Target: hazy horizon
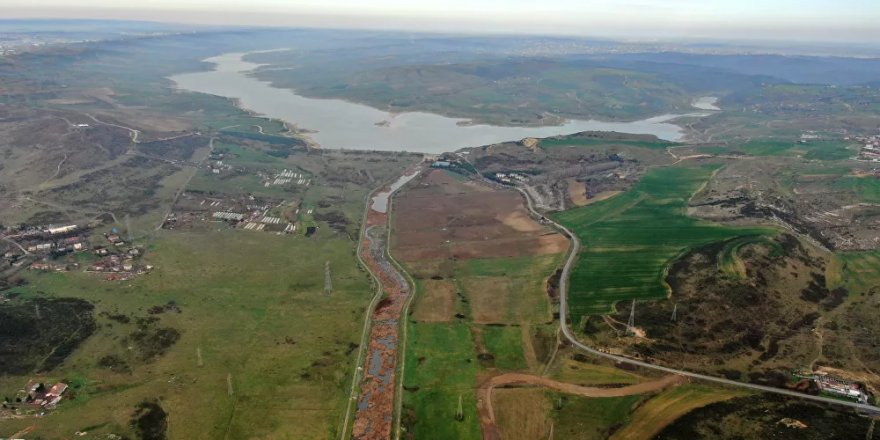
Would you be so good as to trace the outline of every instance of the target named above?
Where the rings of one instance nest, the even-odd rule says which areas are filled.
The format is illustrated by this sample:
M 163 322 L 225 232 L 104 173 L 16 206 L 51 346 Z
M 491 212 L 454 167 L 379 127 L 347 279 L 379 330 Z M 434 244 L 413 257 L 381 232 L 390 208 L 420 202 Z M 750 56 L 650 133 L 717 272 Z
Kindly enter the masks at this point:
M 211 2 L 204 0 L 154 0 L 147 6 L 140 4 L 120 4 L 107 0 L 81 0 L 74 7 L 69 2 L 57 0 L 0 0 L 7 19 L 98 19 L 139 20 L 198 25 L 316 27 L 413 31 L 562 35 L 624 39 L 723 39 L 874 44 L 880 39 L 880 3 L 863 0 L 844 0 L 831 5 L 819 0 L 796 1 L 788 0 L 748 0 L 736 2 L 685 0 L 632 0 L 609 5 L 594 1 L 554 0 L 539 2 L 520 0 L 490 0 L 477 3 L 460 0 L 451 0 L 442 4 L 396 0 L 335 0 L 331 1 L 221 0 Z

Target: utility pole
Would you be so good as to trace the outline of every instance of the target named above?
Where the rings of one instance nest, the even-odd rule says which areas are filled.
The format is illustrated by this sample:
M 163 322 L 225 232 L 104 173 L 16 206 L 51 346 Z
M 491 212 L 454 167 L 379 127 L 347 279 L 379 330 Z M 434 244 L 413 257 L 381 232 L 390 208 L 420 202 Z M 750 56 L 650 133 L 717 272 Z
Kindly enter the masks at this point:
M 676 322 L 677 318 L 677 304 L 678 303 L 674 304 L 674 308 L 672 313 L 671 320 L 672 322 Z
M 330 262 L 329 260 L 325 262 L 325 282 L 324 291 L 326 295 L 330 295 L 332 292 L 332 284 L 331 275 Z
M 461 394 L 460 393 L 458 400 L 458 406 L 455 418 L 458 421 L 463 421 L 464 417 L 463 411 L 462 398 Z
M 636 301 L 637 300 L 633 299 L 631 307 L 631 310 L 627 326 L 627 330 L 628 334 L 633 335 L 635 334 L 634 315 Z

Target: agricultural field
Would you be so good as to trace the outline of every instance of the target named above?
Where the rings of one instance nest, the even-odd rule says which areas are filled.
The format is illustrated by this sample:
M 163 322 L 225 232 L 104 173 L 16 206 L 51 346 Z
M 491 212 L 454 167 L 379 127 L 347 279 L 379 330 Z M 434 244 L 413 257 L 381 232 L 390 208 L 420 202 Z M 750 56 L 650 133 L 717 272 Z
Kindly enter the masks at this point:
M 552 356 L 556 339 L 552 327 L 552 305 L 545 282 L 560 262 L 562 252 L 567 246 L 565 239 L 530 218 L 524 208 L 524 201 L 517 193 L 497 190 L 446 171 L 432 170 L 415 179 L 395 197 L 391 253 L 409 271 L 418 286 L 407 321 L 406 368 L 404 372 L 402 426 L 417 437 L 438 435 L 450 438 L 481 438 L 475 389 L 482 380 L 505 371 L 537 372 Z M 456 420 L 460 397 L 464 415 Z
M 556 218 L 579 236 L 584 248 L 572 273 L 570 298 L 572 322 L 578 325 L 586 315 L 607 313 L 619 300 L 654 300 L 667 298 L 669 291 L 663 280 L 667 265 L 688 248 L 741 235 L 773 233 L 770 229 L 752 228 L 730 228 L 693 219 L 686 214 L 688 200 L 709 178 L 718 165 L 705 164 L 694 167 L 673 167 L 652 169 L 629 191 L 604 201 L 556 214 Z
M 710 147 L 701 147 L 699 151 L 717 154 L 731 154 L 755 156 L 789 156 L 802 158 L 808 160 L 837 161 L 854 158 L 857 154 L 859 148 L 855 143 L 842 140 L 838 141 L 826 140 L 805 141 L 765 139 L 766 140 L 751 140 L 744 142 L 732 142 L 728 146 Z

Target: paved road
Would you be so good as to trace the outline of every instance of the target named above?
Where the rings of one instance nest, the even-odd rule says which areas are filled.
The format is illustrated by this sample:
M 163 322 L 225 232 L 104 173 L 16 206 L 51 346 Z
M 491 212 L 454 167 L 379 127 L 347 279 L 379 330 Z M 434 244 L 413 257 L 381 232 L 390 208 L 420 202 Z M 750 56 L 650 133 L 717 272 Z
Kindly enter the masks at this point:
M 873 415 L 880 415 L 880 407 L 818 396 L 810 395 L 785 389 L 742 382 L 661 366 L 621 356 L 606 353 L 584 344 L 575 337 L 568 324 L 568 305 L 567 300 L 569 280 L 572 266 L 576 260 L 581 248 L 581 243 L 575 234 L 562 225 L 544 216 L 535 210 L 532 200 L 526 191 L 518 187 L 516 188 L 526 200 L 529 211 L 538 218 L 543 218 L 552 225 L 570 240 L 572 244 L 560 278 L 560 325 L 563 335 L 572 345 L 581 350 L 591 354 L 618 362 L 663 372 L 681 375 L 700 380 L 724 385 L 749 389 L 755 391 L 772 393 L 825 403 L 841 405 L 857 409 Z

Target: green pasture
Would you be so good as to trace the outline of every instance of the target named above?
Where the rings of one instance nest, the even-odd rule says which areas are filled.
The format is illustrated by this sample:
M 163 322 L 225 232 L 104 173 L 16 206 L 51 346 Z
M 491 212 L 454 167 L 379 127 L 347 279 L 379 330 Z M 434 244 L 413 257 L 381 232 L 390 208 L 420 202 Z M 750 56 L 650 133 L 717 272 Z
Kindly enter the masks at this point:
M 325 439 L 339 427 L 356 352 L 350 344 L 360 341 L 362 317 L 371 294 L 369 280 L 356 263 L 348 239 L 247 234 L 234 231 L 200 233 L 160 231 L 144 258 L 157 267 L 152 273 L 124 282 L 106 282 L 101 275 L 76 272 L 61 274 L 29 274 L 29 285 L 15 289 L 28 296 L 77 297 L 93 302 L 99 330 L 46 378 L 76 380 L 82 385 L 31 433 L 39 438 L 68 438 L 74 430 L 103 425 L 93 433 L 128 433 L 129 418 L 139 401 L 159 398 L 171 418 L 169 438 L 234 438 L 253 437 Z M 136 357 L 126 339 L 136 328 L 136 318 L 158 317 L 157 326 L 178 328 L 182 337 L 166 354 L 146 363 Z M 131 365 L 131 373 L 110 371 L 97 365 L 97 360 L 108 355 L 116 355 Z M 12 394 L 31 377 L 6 376 L 0 379 L 0 394 Z M 0 435 L 8 435 L 34 423 L 34 419 L 5 420 Z M 333 295 L 323 294 L 324 262 L 329 260 L 333 268 Z M 147 309 L 174 301 L 182 311 L 150 315 Z M 108 318 L 105 314 L 130 316 L 131 323 L 122 323 Z
M 827 283 L 829 288 L 844 287 L 852 293 L 867 292 L 880 285 L 880 251 L 864 251 L 862 252 L 841 252 L 833 254 L 831 261 L 828 266 L 826 272 Z
M 511 326 L 484 326 L 481 332 L 486 349 L 494 356 L 495 367 L 502 370 L 509 371 L 516 371 L 525 370 L 528 368 L 523 351 L 523 344 L 522 333 L 519 327 Z
M 880 178 L 868 177 L 844 176 L 834 182 L 832 185 L 837 188 L 849 190 L 854 192 L 859 200 L 866 203 L 880 203 Z
M 460 322 L 442 323 L 421 323 L 409 321 L 408 326 L 408 335 L 404 376 L 403 415 L 403 425 L 414 438 L 481 439 L 481 433 L 476 406 L 477 365 L 478 361 L 468 325 Z M 460 421 L 455 419 L 461 397 L 464 418 Z
M 710 176 L 716 164 L 690 168 L 678 167 L 652 169 L 630 191 L 605 201 L 557 214 L 556 218 L 579 236 L 583 247 L 571 276 L 569 297 L 571 318 L 576 323 L 586 314 L 608 313 L 617 301 L 634 299 L 653 300 L 665 298 L 669 291 L 663 280 L 666 268 L 676 257 L 691 247 L 744 235 L 771 235 L 772 230 L 764 228 L 729 228 L 690 218 L 686 213 L 688 199 Z
M 551 401 L 553 409 L 551 413 L 555 423 L 555 438 L 564 439 L 584 439 L 593 440 L 606 439 L 614 427 L 627 423 L 636 404 L 644 398 L 640 395 L 608 398 L 592 398 L 548 392 L 548 396 Z

